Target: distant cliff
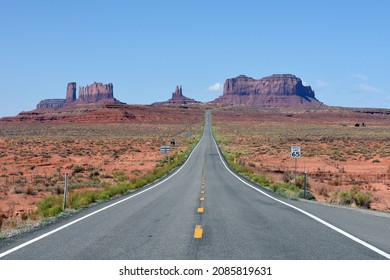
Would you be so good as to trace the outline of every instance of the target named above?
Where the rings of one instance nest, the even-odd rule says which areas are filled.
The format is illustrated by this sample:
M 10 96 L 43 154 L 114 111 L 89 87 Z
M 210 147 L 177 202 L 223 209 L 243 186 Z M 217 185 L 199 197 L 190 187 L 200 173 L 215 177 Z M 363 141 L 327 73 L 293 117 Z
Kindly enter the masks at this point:
M 229 104 L 233 105 L 242 104 L 253 107 L 291 107 L 295 106 L 304 107 L 317 107 L 323 105 L 323 104 L 315 98 L 315 94 L 311 87 L 303 85 L 302 80 L 291 74 L 277 74 L 263 78 L 257 80 L 243 75 L 233 78 L 227 79 L 225 82 L 223 95 L 216 99 L 213 103 Z
M 114 98 L 113 89 L 113 83 L 106 84 L 94 82 L 93 84 L 83 87 L 79 87 L 78 98 L 76 98 L 76 82 L 72 82 L 68 83 L 66 93 L 66 99 L 47 99 L 43 100 L 37 105 L 37 109 L 44 108 L 62 108 L 68 106 L 79 104 L 95 104 L 108 103 L 121 104 L 121 102 Z

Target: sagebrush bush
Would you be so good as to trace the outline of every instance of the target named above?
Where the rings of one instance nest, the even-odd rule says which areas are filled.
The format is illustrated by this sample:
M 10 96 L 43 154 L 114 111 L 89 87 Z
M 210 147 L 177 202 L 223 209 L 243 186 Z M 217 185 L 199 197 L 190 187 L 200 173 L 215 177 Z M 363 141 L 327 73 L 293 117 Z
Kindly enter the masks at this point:
M 37 204 L 38 212 L 44 217 L 48 217 L 57 215 L 62 212 L 62 205 L 63 201 L 62 197 L 50 196 L 39 202 Z
M 305 175 L 304 177 L 304 175 L 300 175 L 296 177 L 294 181 L 295 185 L 302 189 L 304 188 Z M 307 179 L 306 186 L 308 190 L 310 187 L 310 185 Z
M 356 189 L 356 187 L 352 187 L 350 190 L 342 192 L 336 192 L 333 196 L 332 201 L 342 205 L 356 205 L 357 207 L 370 208 L 370 205 L 372 201 L 372 197 L 368 194 L 361 192 Z
M 76 175 L 75 174 L 83 172 L 85 169 L 83 166 L 77 165 L 73 165 L 72 170 L 72 175 Z

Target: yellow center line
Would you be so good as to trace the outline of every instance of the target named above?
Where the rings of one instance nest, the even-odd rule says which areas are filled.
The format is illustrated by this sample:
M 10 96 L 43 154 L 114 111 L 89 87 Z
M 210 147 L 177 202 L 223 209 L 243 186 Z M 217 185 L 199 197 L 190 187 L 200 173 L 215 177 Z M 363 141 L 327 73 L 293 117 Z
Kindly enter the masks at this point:
M 199 213 L 204 213 L 204 207 L 199 207 L 197 211 Z
M 203 233 L 203 229 L 201 225 L 196 225 L 194 233 L 194 238 L 198 239 L 202 238 Z

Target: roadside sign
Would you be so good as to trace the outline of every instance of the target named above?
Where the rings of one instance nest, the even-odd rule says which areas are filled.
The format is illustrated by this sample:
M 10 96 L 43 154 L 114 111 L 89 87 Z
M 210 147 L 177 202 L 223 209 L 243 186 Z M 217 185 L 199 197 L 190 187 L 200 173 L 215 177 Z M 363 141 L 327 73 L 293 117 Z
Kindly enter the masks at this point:
M 178 146 L 178 141 L 175 139 L 171 139 L 171 146 Z
M 161 146 L 160 149 L 161 152 L 164 153 L 169 153 L 170 151 L 170 146 Z
M 294 158 L 300 158 L 301 156 L 301 147 L 299 146 L 291 146 L 291 157 Z

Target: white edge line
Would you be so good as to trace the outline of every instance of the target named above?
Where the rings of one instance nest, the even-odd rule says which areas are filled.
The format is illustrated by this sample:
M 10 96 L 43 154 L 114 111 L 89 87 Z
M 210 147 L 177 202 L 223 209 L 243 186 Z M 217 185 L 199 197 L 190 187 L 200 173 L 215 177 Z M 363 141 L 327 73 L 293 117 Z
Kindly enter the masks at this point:
M 242 179 L 229 169 L 225 163 L 220 152 L 217 144 L 213 136 L 212 138 L 213 140 L 218 152 L 220 158 L 225 168 L 234 176 L 240 181 L 251 188 L 260 193 L 272 199 L 273 200 L 285 205 L 296 210 L 309 217 L 324 225 L 337 232 L 358 243 L 390 260 L 390 254 L 364 241 L 345 231 L 327 222 L 316 216 L 297 207 L 276 198 L 259 189 L 248 183 Z
M 192 151 L 183 165 L 177 170 L 168 177 L 161 181 L 155 184 L 155 185 L 137 193 L 107 206 L 91 213 L 73 221 L 53 230 L 46 233 L 26 242 L 19 245 L 0 254 L 0 258 L 1 258 L 23 248 L 51 235 L 68 227 L 90 217 L 100 212 L 108 209 L 119 204 L 137 196 L 150 190 L 151 190 L 165 182 L 177 174 L 188 162 L 193 154 L 200 144 L 204 137 L 204 133 L 198 143 Z

